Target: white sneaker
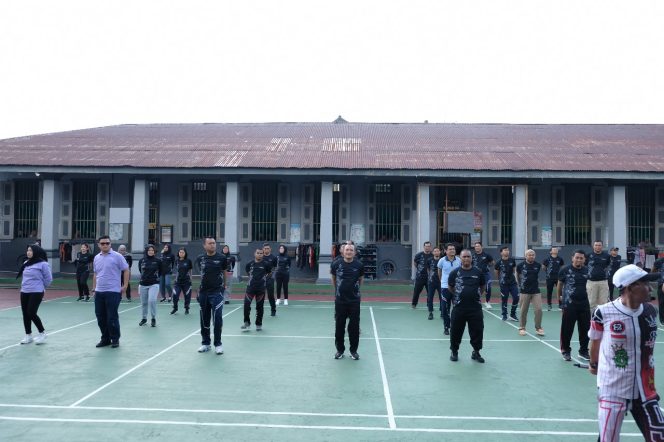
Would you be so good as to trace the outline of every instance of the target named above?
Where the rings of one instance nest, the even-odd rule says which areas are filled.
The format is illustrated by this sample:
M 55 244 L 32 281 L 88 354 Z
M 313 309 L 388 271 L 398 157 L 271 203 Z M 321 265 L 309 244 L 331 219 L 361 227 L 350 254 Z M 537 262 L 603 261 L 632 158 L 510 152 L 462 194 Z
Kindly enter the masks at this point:
M 288 305 L 288 301 L 286 298 L 284 301 L 284 305 L 287 306 Z
M 211 346 L 209 345 L 201 345 L 201 347 L 199 347 L 198 352 L 202 353 L 207 352 L 211 349 Z
M 33 339 L 31 334 L 27 334 L 20 342 L 20 344 L 28 344 L 33 342 Z
M 34 339 L 34 341 L 36 345 L 39 345 L 44 343 L 47 337 L 47 336 L 45 332 L 40 332 Z
M 223 354 L 223 345 L 220 345 L 215 347 L 215 352 L 218 356 L 219 355 Z
M 484 305 L 487 310 L 491 310 L 492 308 L 491 304 L 489 302 L 485 302 L 485 304 Z
M 276 305 L 280 305 L 281 304 L 281 300 L 279 297 L 276 301 Z

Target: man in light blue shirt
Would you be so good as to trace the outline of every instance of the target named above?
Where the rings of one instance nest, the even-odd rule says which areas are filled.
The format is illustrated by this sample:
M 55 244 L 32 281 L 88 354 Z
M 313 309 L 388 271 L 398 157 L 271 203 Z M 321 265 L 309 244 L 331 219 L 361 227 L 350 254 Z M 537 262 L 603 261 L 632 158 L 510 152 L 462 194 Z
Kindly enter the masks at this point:
M 437 265 L 438 269 L 438 274 L 441 284 L 443 303 L 443 309 L 441 315 L 444 322 L 444 334 L 449 336 L 450 322 L 450 312 L 451 294 L 448 288 L 448 279 L 452 270 L 461 266 L 461 261 L 456 255 L 456 247 L 450 243 L 446 245 L 445 256 L 439 260 Z

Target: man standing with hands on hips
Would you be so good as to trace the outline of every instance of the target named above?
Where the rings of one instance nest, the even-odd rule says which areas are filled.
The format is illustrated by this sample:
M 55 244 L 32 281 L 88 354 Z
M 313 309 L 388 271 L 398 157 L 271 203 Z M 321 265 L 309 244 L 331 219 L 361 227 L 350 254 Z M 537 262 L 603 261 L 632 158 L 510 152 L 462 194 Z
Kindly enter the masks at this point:
M 592 374 L 597 375 L 598 401 L 599 440 L 603 442 L 619 441 L 621 427 L 625 414 L 629 410 L 646 441 L 664 441 L 664 417 L 659 406 L 659 397 L 655 388 L 654 358 L 653 354 L 657 336 L 657 311 L 650 303 L 650 281 L 656 281 L 660 274 L 649 274 L 634 265 L 628 265 L 617 270 L 613 277 L 614 286 L 619 289 L 620 296 L 615 300 L 601 305 L 594 311 L 588 336 L 591 340 L 589 369 Z
M 118 310 L 122 295 L 126 291 L 129 280 L 129 268 L 124 256 L 112 250 L 110 237 L 106 235 L 99 237 L 98 244 L 101 252 L 95 256 L 93 264 L 93 274 L 92 291 L 94 295 L 95 312 L 101 333 L 101 340 L 96 344 L 97 348 L 109 346 L 113 348 L 119 347 L 120 329 Z

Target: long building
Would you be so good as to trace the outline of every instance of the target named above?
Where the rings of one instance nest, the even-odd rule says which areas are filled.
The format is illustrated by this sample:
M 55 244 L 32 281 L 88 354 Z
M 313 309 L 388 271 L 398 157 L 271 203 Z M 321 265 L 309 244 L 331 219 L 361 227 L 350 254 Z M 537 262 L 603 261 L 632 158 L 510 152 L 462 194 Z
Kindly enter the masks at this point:
M 510 245 L 517 257 L 533 247 L 541 258 L 552 244 L 561 246 L 565 257 L 576 247 L 590 248 L 592 241 L 600 238 L 608 246 L 618 246 L 624 258 L 628 247 L 646 247 L 651 256 L 664 246 L 664 125 L 377 124 L 373 123 L 348 123 L 340 117 L 332 123 L 187 124 L 120 125 L 0 140 L 0 268 L 13 271 L 27 244 L 39 239 L 49 255 L 55 272 L 72 272 L 71 256 L 82 242 L 92 243 L 101 234 L 109 234 L 115 244 L 126 243 L 136 259 L 141 256 L 146 243 L 172 242 L 175 247 L 186 246 L 192 255 L 201 251 L 201 238 L 211 234 L 246 262 L 263 242 L 287 244 L 300 257 L 292 275 L 327 281 L 335 243 L 349 238 L 365 246 L 369 271 L 373 260 L 376 278 L 407 280 L 412 276 L 412 258 L 426 239 L 438 244 L 456 240 L 468 245 L 479 239 L 493 254 L 500 245 Z

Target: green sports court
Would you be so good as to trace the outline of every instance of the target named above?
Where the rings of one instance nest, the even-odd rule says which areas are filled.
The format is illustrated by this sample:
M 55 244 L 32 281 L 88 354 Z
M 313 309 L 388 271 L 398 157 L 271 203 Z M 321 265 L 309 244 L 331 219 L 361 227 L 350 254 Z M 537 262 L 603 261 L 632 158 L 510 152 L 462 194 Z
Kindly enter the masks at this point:
M 241 332 L 242 305 L 237 296 L 224 308 L 223 355 L 196 353 L 200 342 L 197 308 L 193 303 L 192 314 L 169 315 L 170 306 L 160 304 L 156 328 L 138 326 L 140 306 L 137 301 L 120 305 L 121 348 L 94 348 L 99 336 L 92 303 L 79 302 L 61 281 L 64 290 L 53 290 L 39 312 L 49 335 L 45 345 L 18 345 L 22 332 L 20 308 L 7 306 L 0 311 L 0 363 L 5 381 L 0 392 L 0 417 L 3 439 L 15 441 L 50 440 L 137 440 L 328 441 L 332 440 L 389 441 L 413 440 L 570 441 L 595 440 L 597 432 L 594 376 L 561 359 L 558 347 L 560 311 L 544 312 L 543 326 L 548 334 L 541 340 L 533 334 L 531 315 L 528 336 L 520 337 L 515 323 L 501 321 L 498 308 L 485 312 L 484 365 L 473 362 L 466 332 L 456 364 L 449 361 L 449 340 L 442 332 L 442 320 L 427 320 L 425 305 L 412 310 L 408 301 L 410 285 L 367 285 L 361 315 L 360 361 L 333 359 L 333 303 L 326 299 L 326 287 L 294 283 L 290 306 L 280 306 L 276 317 L 265 316 L 263 331 Z M 623 437 L 642 437 L 629 417 L 623 427 Z M 8 288 L 1 290 L 5 306 L 18 299 L 18 293 Z M 573 356 L 579 347 L 573 342 Z M 233 291 L 242 293 L 240 284 Z

